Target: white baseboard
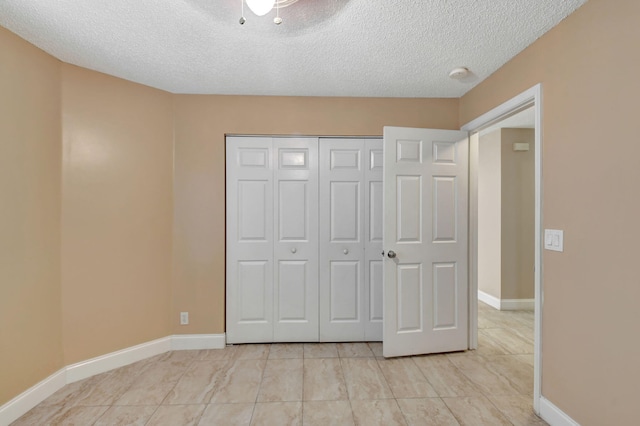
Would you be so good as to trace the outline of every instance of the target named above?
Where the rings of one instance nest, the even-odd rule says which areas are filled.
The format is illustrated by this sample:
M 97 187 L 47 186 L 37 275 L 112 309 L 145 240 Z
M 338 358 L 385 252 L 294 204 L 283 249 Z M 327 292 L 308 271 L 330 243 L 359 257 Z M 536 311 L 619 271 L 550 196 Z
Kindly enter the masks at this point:
M 171 350 L 171 336 L 144 343 L 127 348 L 107 354 L 71 365 L 66 367 L 67 374 L 66 377 L 67 383 L 71 383 L 108 371 L 128 365 L 133 363 Z
M 580 425 L 560 409 L 548 400 L 542 396 L 540 398 L 540 417 L 552 426 L 580 426 Z
M 535 299 L 500 299 L 500 310 L 534 310 L 535 304 Z
M 66 385 L 66 369 L 63 368 L 9 401 L 0 407 L 0 425 L 4 426 L 8 425 L 16 420 L 41 402 Z
M 173 335 L 171 338 L 171 350 L 191 350 L 214 349 L 222 349 L 226 346 L 225 334 L 193 334 L 189 335 Z
M 498 310 L 533 310 L 535 305 L 535 299 L 500 299 L 493 296 L 478 289 L 478 300 L 481 301 Z
M 500 299 L 497 298 L 491 295 L 480 290 L 478 290 L 478 300 L 485 303 L 494 308 L 500 310 Z
M 0 426 L 6 426 L 13 422 L 67 384 L 148 358 L 172 350 L 190 350 L 221 349 L 225 347 L 225 334 L 208 334 L 206 335 L 174 335 L 144 343 L 107 354 L 67 366 L 33 386 L 0 407 Z

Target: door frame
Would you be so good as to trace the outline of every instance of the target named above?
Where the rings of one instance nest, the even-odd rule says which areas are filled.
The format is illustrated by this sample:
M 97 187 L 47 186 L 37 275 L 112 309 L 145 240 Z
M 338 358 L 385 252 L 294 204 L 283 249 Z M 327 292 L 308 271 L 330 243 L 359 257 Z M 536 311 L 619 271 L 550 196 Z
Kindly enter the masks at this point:
M 461 130 L 469 132 L 470 140 L 472 134 L 520 110 L 533 106 L 535 113 L 535 144 L 534 148 L 535 166 L 535 227 L 534 294 L 534 380 L 533 407 L 536 414 L 540 415 L 541 382 L 542 378 L 541 362 L 542 340 L 542 306 L 543 302 L 542 271 L 542 154 L 542 84 L 540 83 L 507 101 L 462 126 Z M 469 224 L 469 349 L 477 349 L 478 327 L 478 309 L 477 305 L 478 293 L 477 266 L 477 197 L 472 197 L 472 188 L 475 183 L 471 181 L 471 176 L 477 176 L 477 169 L 470 162 Z M 476 214 L 472 214 L 475 208 Z M 475 222 L 472 217 L 476 218 Z

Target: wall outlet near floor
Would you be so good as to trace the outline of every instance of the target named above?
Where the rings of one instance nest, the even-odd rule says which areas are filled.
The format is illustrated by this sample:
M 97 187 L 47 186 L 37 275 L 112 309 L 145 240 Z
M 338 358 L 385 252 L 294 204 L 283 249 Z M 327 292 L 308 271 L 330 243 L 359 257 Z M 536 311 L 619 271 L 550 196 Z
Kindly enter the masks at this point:
M 189 323 L 189 313 L 187 312 L 180 312 L 180 325 L 188 325 Z

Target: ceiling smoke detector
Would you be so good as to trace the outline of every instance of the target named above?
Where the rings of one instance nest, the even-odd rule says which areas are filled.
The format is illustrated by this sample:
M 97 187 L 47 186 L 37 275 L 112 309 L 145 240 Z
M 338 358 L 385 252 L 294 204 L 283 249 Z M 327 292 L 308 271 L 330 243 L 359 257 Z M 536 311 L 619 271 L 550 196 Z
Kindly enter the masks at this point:
M 449 77 L 456 80 L 460 80 L 463 79 L 468 76 L 470 72 L 468 68 L 464 67 L 459 67 L 454 69 L 449 73 Z

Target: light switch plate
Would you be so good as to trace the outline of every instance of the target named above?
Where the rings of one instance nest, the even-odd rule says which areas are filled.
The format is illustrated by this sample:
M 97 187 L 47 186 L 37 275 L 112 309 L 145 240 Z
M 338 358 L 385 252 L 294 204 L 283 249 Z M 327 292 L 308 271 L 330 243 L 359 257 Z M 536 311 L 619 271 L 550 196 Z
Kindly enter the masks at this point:
M 554 251 L 563 252 L 563 230 L 545 229 L 544 240 L 544 247 L 546 250 L 550 250 Z

